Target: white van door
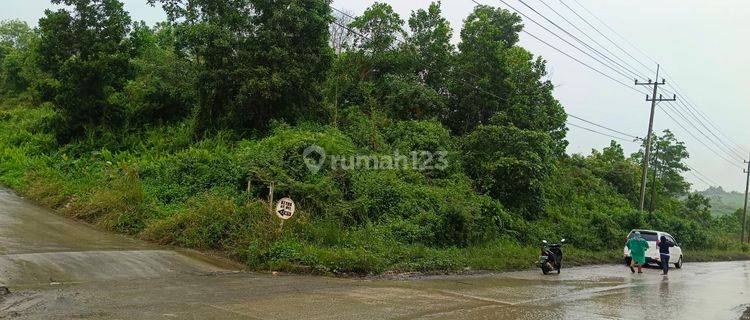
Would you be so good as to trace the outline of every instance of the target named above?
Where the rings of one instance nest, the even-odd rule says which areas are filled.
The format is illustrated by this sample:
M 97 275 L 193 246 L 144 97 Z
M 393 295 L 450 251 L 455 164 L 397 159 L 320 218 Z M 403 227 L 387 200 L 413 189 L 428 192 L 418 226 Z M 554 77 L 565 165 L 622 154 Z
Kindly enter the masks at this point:
M 672 264 L 677 263 L 682 254 L 681 248 L 677 245 L 677 241 L 671 235 L 667 234 L 665 234 L 666 237 L 668 241 L 672 242 L 675 246 L 670 248 L 670 264 Z

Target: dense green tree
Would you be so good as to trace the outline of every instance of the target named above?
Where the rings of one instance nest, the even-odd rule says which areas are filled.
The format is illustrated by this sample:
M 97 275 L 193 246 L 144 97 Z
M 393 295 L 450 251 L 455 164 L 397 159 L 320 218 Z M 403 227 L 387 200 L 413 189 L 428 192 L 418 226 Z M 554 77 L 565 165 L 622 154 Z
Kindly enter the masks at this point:
M 500 200 L 505 205 L 520 211 L 530 218 L 541 217 L 545 210 L 545 200 L 543 183 L 552 171 L 552 155 L 562 155 L 567 143 L 564 139 L 566 115 L 562 107 L 552 95 L 553 86 L 542 78 L 546 76 L 545 62 L 522 48 L 516 46 L 518 35 L 522 28 L 520 17 L 506 10 L 485 6 L 477 6 L 472 14 L 464 21 L 458 53 L 454 63 L 450 91 L 452 110 L 447 122 L 455 134 L 466 135 L 464 149 L 466 170 L 476 183 L 477 188 Z
M 505 10 L 482 5 L 476 7 L 472 13 L 466 18 L 460 35 L 461 41 L 458 46 L 459 52 L 455 61 L 451 93 L 454 98 L 449 124 L 453 131 L 459 134 L 463 134 L 471 132 L 473 128 L 487 121 L 502 110 L 510 92 L 505 84 L 508 74 L 505 53 L 518 42 L 518 32 L 522 30 L 521 18 L 517 15 Z
M 656 197 L 653 201 L 654 208 L 658 208 L 660 203 L 659 199 L 664 198 L 678 197 L 687 196 L 690 185 L 681 174 L 690 170 L 683 161 L 690 156 L 684 143 L 676 139 L 673 133 L 669 130 L 664 130 L 661 136 L 654 134 L 652 140 L 652 147 L 650 157 L 650 167 L 647 184 L 647 204 L 652 203 L 654 180 L 656 189 Z M 642 163 L 643 155 L 646 142 L 644 141 L 641 150 L 631 156 L 636 163 Z
M 119 98 L 121 103 L 126 109 L 129 129 L 137 129 L 144 125 L 181 119 L 189 115 L 196 103 L 195 83 L 196 79 L 195 65 L 191 60 L 178 52 L 175 47 L 174 29 L 171 25 L 164 23 L 157 24 L 155 28 L 150 28 L 142 22 L 135 24 L 129 40 L 130 49 L 133 56 L 131 63 L 135 77 L 128 82 Z
M 510 93 L 504 107 L 499 113 L 505 116 L 507 122 L 522 129 L 538 131 L 548 133 L 552 139 L 553 146 L 551 151 L 556 155 L 563 155 L 568 144 L 565 138 L 567 130 L 565 123 L 567 116 L 562 106 L 552 95 L 554 87 L 550 80 L 542 80 L 547 76 L 546 63 L 541 57 L 534 58 L 533 54 L 522 48 L 517 46 L 507 50 L 505 57 L 507 64 L 508 76 L 505 81 Z
M 329 37 L 328 26 L 332 19 L 328 0 L 299 1 L 295 0 L 270 1 L 256 0 L 241 1 L 197 0 L 176 1 L 166 0 L 148 0 L 152 3 L 161 2 L 170 19 L 176 26 L 179 48 L 191 52 L 198 64 L 198 96 L 197 129 L 201 132 L 229 129 L 242 133 L 264 130 L 272 118 L 292 122 L 305 118 L 316 118 L 321 112 L 320 98 L 321 86 L 331 61 L 332 51 L 328 44 Z
M 449 73 L 455 48 L 451 42 L 452 30 L 448 21 L 443 17 L 439 2 L 434 2 L 426 9 L 421 9 L 414 11 L 408 21 L 411 31 L 408 41 L 410 48 L 416 51 L 415 72 L 425 84 L 440 94 L 447 94 L 447 86 L 449 79 Z
M 684 195 L 688 192 L 690 185 L 681 174 L 690 170 L 683 161 L 690 157 L 684 142 L 678 141 L 670 130 L 665 130 L 662 136 L 658 137 L 654 140 L 654 150 L 652 159 L 654 167 L 657 171 L 657 177 L 664 189 L 665 193 L 675 196 L 680 196 Z
M 356 31 L 354 38 L 354 46 L 363 50 L 368 53 L 375 55 L 397 49 L 400 41 L 404 39 L 406 35 L 403 29 L 404 22 L 389 4 L 377 2 L 366 9 L 362 16 L 356 17 L 348 26 Z
M 355 37 L 351 47 L 338 57 L 330 79 L 338 93 L 333 100 L 341 104 L 359 106 L 363 113 L 371 117 L 380 110 L 392 118 L 403 120 L 428 119 L 439 117 L 446 112 L 446 100 L 438 89 L 445 86 L 445 74 L 437 75 L 448 68 L 449 60 L 437 61 L 443 49 L 450 59 L 450 27 L 440 13 L 439 4 L 433 3 L 427 11 L 421 10 L 414 12 L 408 22 L 413 34 L 408 37 L 403 28 L 404 22 L 389 4 L 375 3 L 348 25 Z M 431 72 L 431 82 L 427 84 L 426 77 L 430 68 L 443 68 L 442 71 Z M 445 38 L 430 39 L 443 33 Z
M 462 150 L 465 170 L 473 180 L 478 190 L 500 200 L 505 206 L 523 214 L 527 218 L 534 219 L 542 217 L 545 211 L 545 200 L 543 183 L 548 177 L 552 169 L 552 145 L 550 136 L 543 132 L 520 129 L 514 126 L 490 123 L 478 127 L 464 139 Z
M 35 36 L 33 31 L 26 22 L 15 19 L 13 20 L 6 20 L 0 21 L 0 59 L 2 59 L 9 50 L 19 50 L 23 51 L 28 49 Z
M 552 95 L 553 85 L 547 80 L 542 79 L 547 75 L 545 61 L 522 48 L 516 46 L 519 38 L 518 34 L 523 27 L 519 16 L 506 10 L 487 6 L 477 6 L 465 21 L 462 29 L 458 55 L 455 61 L 451 92 L 453 107 L 448 123 L 454 132 L 461 134 L 471 132 L 476 126 L 487 123 L 492 117 L 504 125 L 515 126 L 521 129 L 548 133 L 553 139 L 553 153 L 563 155 L 567 143 L 564 139 L 566 130 L 565 125 L 566 115 L 561 105 Z
M 347 50 L 339 54 L 328 78 L 326 91 L 327 105 L 331 106 L 333 123 L 338 123 L 338 111 L 341 107 L 358 106 L 361 112 L 371 118 L 369 122 L 374 123 L 373 116 L 379 112 L 383 112 L 392 118 L 406 120 L 436 118 L 445 111 L 445 100 L 435 88 L 425 84 L 423 76 L 427 66 L 419 67 L 417 49 L 406 39 L 406 34 L 403 28 L 404 21 L 395 13 L 389 4 L 376 3 L 359 16 L 354 18 L 347 27 L 352 30 L 353 40 Z M 429 21 L 419 22 L 417 17 L 411 22 L 424 24 L 426 29 Z M 377 136 L 377 128 L 373 127 L 371 137 Z M 375 139 L 370 139 L 370 145 L 376 147 Z M 433 12 L 431 19 L 439 16 L 439 12 Z M 433 5 L 433 11 L 438 10 Z M 424 42 L 427 36 L 423 34 Z
M 710 199 L 698 193 L 690 193 L 684 201 L 685 206 L 685 210 L 682 214 L 687 218 L 699 222 L 707 226 L 712 220 Z
M 624 156 L 624 152 L 620 144 L 613 140 L 608 147 L 603 148 L 601 152 L 596 150 L 592 150 L 592 154 L 586 158 L 587 164 L 593 174 L 609 183 L 619 193 L 630 201 L 634 206 L 639 200 L 640 174 L 641 171 L 638 163 Z
M 389 77 L 401 77 L 409 75 L 408 68 L 414 56 L 406 52 L 403 41 L 406 35 L 403 26 L 404 22 L 389 4 L 376 2 L 361 15 L 356 17 L 349 25 L 354 34 L 353 47 L 348 54 L 341 58 L 341 62 L 356 73 L 351 77 L 360 97 L 355 99 L 352 104 L 366 104 L 374 102 L 367 99 L 376 99 L 379 103 L 381 97 L 385 95 L 387 82 L 392 81 Z
M 58 111 L 56 120 L 53 125 L 59 141 L 68 141 L 85 133 L 93 134 L 119 126 L 122 122 L 122 110 L 109 99 L 112 94 L 122 90 L 130 75 L 129 56 L 125 41 L 130 29 L 131 20 L 122 3 L 116 0 L 53 0 L 52 3 L 66 6 L 56 11 L 47 10 L 39 22 L 41 39 L 37 49 L 39 68 L 51 76 L 51 80 L 43 86 L 45 97 L 53 102 Z
M 0 92 L 16 94 L 22 93 L 28 89 L 34 80 L 33 56 L 30 49 L 38 39 L 38 35 L 25 22 L 17 20 L 9 20 L 5 21 L 0 21 L 0 81 L 2 82 L 0 86 Z

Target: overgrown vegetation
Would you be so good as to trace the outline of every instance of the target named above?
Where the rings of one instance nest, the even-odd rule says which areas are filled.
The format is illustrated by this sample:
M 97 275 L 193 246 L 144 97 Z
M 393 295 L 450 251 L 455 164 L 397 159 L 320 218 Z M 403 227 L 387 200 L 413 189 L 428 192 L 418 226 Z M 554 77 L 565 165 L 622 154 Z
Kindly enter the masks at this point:
M 652 214 L 637 211 L 641 152 L 627 157 L 617 143 L 587 155 L 565 155 L 565 110 L 553 96 L 544 61 L 517 45 L 522 19 L 506 10 L 478 5 L 462 26 L 458 47 L 450 43 L 452 31 L 436 3 L 403 21 L 388 4 L 377 3 L 357 18 L 333 17 L 328 1 L 224 1 L 210 0 L 162 1 L 170 20 L 151 27 L 132 21 L 117 0 L 53 0 L 66 8 L 47 12 L 34 29 L 16 20 L 0 24 L 1 95 L 0 124 L 0 182 L 64 214 L 113 230 L 162 243 L 224 252 L 256 269 L 368 274 L 380 272 L 523 268 L 534 264 L 541 239 L 570 239 L 569 257 L 572 263 L 616 261 L 625 235 L 632 227 L 668 230 L 682 242 L 687 252 L 703 251 L 702 257 L 735 256 L 749 249 L 738 244 L 739 216 L 711 217 L 709 200 L 690 191 L 683 177 L 688 150 L 667 131 L 655 140 L 656 188 L 646 201 L 655 208 Z M 303 151 L 314 144 L 334 156 L 409 154 L 413 151 L 446 152 L 447 167 L 426 170 L 407 166 L 384 170 L 323 166 L 318 172 L 307 169 Z M 282 227 L 269 210 L 266 196 L 273 181 L 276 195 L 293 197 L 300 211 Z

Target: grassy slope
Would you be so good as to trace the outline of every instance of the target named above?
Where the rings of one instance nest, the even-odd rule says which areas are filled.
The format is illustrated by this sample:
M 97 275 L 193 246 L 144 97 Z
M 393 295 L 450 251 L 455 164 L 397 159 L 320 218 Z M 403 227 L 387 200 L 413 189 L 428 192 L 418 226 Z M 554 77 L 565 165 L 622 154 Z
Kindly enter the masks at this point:
M 464 247 L 429 247 L 418 244 L 405 244 L 385 236 L 379 225 L 366 225 L 360 228 L 344 230 L 328 226 L 323 219 L 310 219 L 311 213 L 303 211 L 282 229 L 266 210 L 264 201 L 231 190 L 231 186 L 211 184 L 210 181 L 234 181 L 232 174 L 239 148 L 246 152 L 257 151 L 257 147 L 213 141 L 190 144 L 185 129 L 178 125 L 149 132 L 144 139 L 148 144 L 134 145 L 129 151 L 113 154 L 106 150 L 82 153 L 73 149 L 57 150 L 50 136 L 33 130 L 51 114 L 49 108 L 14 108 L 0 111 L 0 182 L 64 215 L 91 223 L 103 229 L 132 235 L 155 242 L 170 243 L 203 250 L 217 250 L 245 263 L 254 269 L 322 273 L 346 273 L 369 274 L 387 272 L 458 272 L 469 269 L 480 270 L 513 270 L 533 267 L 538 258 L 538 248 L 522 244 L 509 238 L 502 238 Z M 620 262 L 620 250 L 594 251 L 571 247 L 566 248 L 566 265 Z M 690 253 L 688 260 L 745 259 L 749 256 L 737 250 Z M 181 173 L 179 165 L 193 161 L 201 165 L 187 167 Z M 211 177 L 222 165 L 226 167 L 221 174 L 231 176 Z M 311 200 L 306 202 L 309 207 L 316 204 Z M 184 181 L 204 178 L 208 181 Z M 319 192 L 308 186 L 311 192 Z

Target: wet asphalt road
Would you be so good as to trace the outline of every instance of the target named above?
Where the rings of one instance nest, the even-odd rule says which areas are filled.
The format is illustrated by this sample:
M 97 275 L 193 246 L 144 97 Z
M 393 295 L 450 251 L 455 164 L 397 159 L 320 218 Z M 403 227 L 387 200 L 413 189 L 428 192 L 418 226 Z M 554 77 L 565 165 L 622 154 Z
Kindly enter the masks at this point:
M 596 266 L 564 269 L 561 275 L 544 276 L 536 270 L 475 276 L 428 277 L 416 279 L 350 279 L 289 275 L 277 276 L 237 271 L 237 265 L 186 251 L 177 251 L 120 236 L 97 231 L 87 226 L 55 215 L 4 190 L 0 190 L 0 283 L 8 286 L 13 293 L 0 298 L 0 319 L 645 319 L 738 319 L 750 305 L 750 262 L 686 263 L 682 270 L 672 270 L 668 279 L 660 276 L 660 270 L 650 268 L 640 275 L 632 275 L 624 266 Z

